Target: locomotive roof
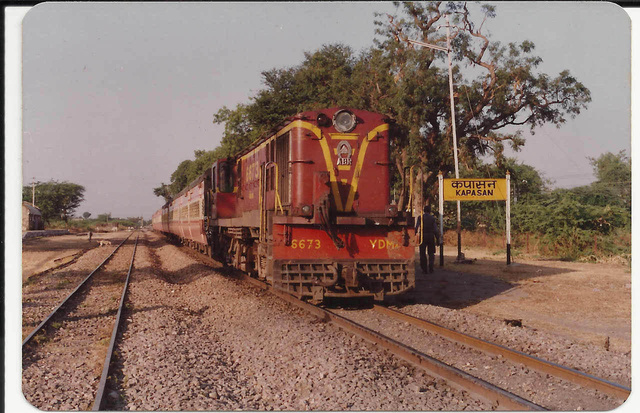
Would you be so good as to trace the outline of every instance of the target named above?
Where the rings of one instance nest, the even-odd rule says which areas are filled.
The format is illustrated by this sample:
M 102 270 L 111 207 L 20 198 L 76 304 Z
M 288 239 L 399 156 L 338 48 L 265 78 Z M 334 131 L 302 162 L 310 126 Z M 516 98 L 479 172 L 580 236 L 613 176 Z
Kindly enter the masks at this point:
M 355 112 L 377 113 L 365 110 L 343 107 L 334 107 L 332 108 L 326 108 L 301 112 L 286 118 L 280 122 L 274 127 L 255 140 L 249 145 L 230 158 L 223 158 L 216 160 L 216 162 L 221 160 L 236 159 L 250 152 L 264 142 L 269 139 L 281 129 L 285 127 L 292 122 L 296 120 L 309 120 L 313 118 L 308 117 L 313 113 L 332 111 L 338 111 L 344 109 Z M 199 184 L 210 172 L 213 165 L 211 165 L 204 173 L 199 176 L 186 187 L 182 190 L 170 201 L 164 204 L 163 208 L 167 207 L 175 200 L 182 196 L 191 189 Z M 386 116 L 383 114 L 378 114 L 381 116 Z
M 283 128 L 293 121 L 302 118 L 301 114 L 296 114 L 296 115 L 286 118 L 266 133 L 261 136 L 255 140 L 249 145 L 237 153 L 234 157 L 238 158 L 244 155 L 257 147 L 262 143 L 271 137 L 279 130 Z
M 311 118 L 307 116 L 311 114 L 317 114 L 321 112 L 336 112 L 340 110 L 348 110 L 354 112 L 365 112 L 373 114 L 377 112 L 375 112 L 359 109 L 344 107 L 334 107 L 330 108 L 325 108 L 300 112 L 292 116 L 286 118 L 266 133 L 254 141 L 244 149 L 235 154 L 234 158 L 238 158 L 250 152 L 264 142 L 269 139 L 281 129 L 285 127 L 290 123 L 296 120 L 308 120 L 312 119 L 315 120 L 315 116 Z M 380 113 L 379 116 L 386 116 Z

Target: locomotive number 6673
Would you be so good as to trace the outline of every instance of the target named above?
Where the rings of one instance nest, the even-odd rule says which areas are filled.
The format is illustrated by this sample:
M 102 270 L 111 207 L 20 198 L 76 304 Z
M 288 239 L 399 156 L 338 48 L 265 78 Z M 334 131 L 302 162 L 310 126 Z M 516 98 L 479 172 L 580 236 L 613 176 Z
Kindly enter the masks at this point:
M 276 131 L 258 140 L 231 158 L 218 160 L 202 175 L 153 215 L 154 230 L 175 235 L 187 244 L 270 283 L 276 288 L 302 298 L 318 302 L 327 297 L 355 297 L 372 296 L 378 300 L 410 291 L 415 285 L 414 262 L 415 246 L 411 215 L 390 202 L 389 128 L 392 120 L 385 115 L 356 109 L 332 108 L 300 113 L 285 120 Z

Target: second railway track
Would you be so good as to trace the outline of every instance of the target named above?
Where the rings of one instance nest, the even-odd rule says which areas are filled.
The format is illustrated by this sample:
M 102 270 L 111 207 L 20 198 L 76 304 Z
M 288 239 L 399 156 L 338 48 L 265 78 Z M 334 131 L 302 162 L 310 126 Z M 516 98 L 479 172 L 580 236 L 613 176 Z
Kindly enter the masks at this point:
M 369 310 L 355 311 L 338 310 L 334 313 L 377 333 L 392 337 L 414 351 L 427 357 L 436 359 L 453 368 L 496 386 L 517 397 L 549 410 L 567 410 L 584 409 L 584 406 L 596 406 L 596 410 L 607 410 L 617 406 L 629 396 L 630 389 L 621 385 L 519 352 L 438 326 L 425 320 L 419 319 L 379 306 Z M 581 405 L 575 405 L 576 398 L 580 401 Z
M 381 306 L 376 306 L 372 309 L 359 311 L 329 310 L 305 303 L 285 293 L 277 291 L 257 280 L 243 275 L 245 280 L 263 288 L 269 289 L 272 293 L 301 308 L 337 325 L 345 330 L 383 347 L 398 357 L 426 370 L 429 374 L 447 381 L 450 385 L 468 392 L 475 398 L 491 404 L 497 409 L 518 410 L 583 410 L 584 406 L 575 406 L 576 394 L 583 405 L 596 406 L 596 410 L 608 410 L 616 407 L 630 395 L 630 388 L 563 366 L 534 357 L 430 323 Z
M 33 405 L 42 409 L 63 410 L 96 410 L 101 407 L 119 322 L 126 296 L 126 289 L 133 266 L 138 239 L 127 243 L 131 235 L 121 242 L 108 257 L 77 286 L 70 295 L 23 340 L 23 389 L 25 396 Z

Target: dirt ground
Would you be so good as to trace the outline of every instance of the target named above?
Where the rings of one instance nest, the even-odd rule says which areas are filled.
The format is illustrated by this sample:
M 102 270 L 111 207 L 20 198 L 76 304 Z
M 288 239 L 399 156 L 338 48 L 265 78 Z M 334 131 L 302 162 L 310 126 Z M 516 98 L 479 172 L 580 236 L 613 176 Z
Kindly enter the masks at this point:
M 24 282 L 33 275 L 68 264 L 80 255 L 90 249 L 98 247 L 100 240 L 111 240 L 116 235 L 113 233 L 94 233 L 90 242 L 88 238 L 88 232 L 83 234 L 78 234 L 33 238 L 27 239 L 22 242 L 22 281 Z
M 519 320 L 523 325 L 559 334 L 576 341 L 597 344 L 627 353 L 631 348 L 631 273 L 628 266 L 616 264 L 593 264 L 522 258 L 514 259 L 511 265 L 506 266 L 506 256 L 493 254 L 491 250 L 467 248 L 463 249 L 466 258 L 472 260 L 471 264 L 455 264 L 456 247 L 445 247 L 445 265 L 441 268 L 437 265 L 434 274 L 422 275 L 418 266 L 417 270 L 416 301 L 466 311 L 500 319 Z M 98 240 L 112 238 L 118 234 L 98 233 L 90 243 L 87 235 L 68 235 L 27 240 L 23 244 L 22 264 L 23 268 L 23 282 L 33 275 L 73 260 L 75 256 L 88 249 L 98 247 Z
M 424 275 L 417 269 L 417 297 L 434 305 L 459 309 L 500 319 L 517 320 L 526 326 L 559 334 L 578 342 L 585 342 L 600 345 L 623 352 L 631 351 L 631 272 L 629 266 L 617 264 L 598 264 L 544 260 L 524 257 L 512 259 L 511 265 L 506 265 L 506 255 L 479 248 L 462 248 L 466 259 L 472 262 L 467 264 L 456 263 L 457 247 L 445 247 L 444 267 L 438 267 L 439 259 L 436 255 L 436 271 L 432 274 Z

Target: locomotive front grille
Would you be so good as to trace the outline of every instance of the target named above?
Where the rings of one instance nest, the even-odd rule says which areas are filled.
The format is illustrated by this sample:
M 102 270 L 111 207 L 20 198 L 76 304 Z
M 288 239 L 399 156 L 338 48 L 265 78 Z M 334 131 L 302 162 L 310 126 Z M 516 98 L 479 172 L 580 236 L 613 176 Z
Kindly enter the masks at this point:
M 283 263 L 281 267 L 281 279 L 283 284 L 310 283 L 317 285 L 324 285 L 326 286 L 334 284 L 337 280 L 337 271 L 335 266 L 331 263 Z
M 366 295 L 381 296 L 398 294 L 412 289 L 415 285 L 415 275 L 409 262 L 319 262 L 280 262 L 274 268 L 278 274 L 274 277 L 274 287 L 288 292 L 299 297 L 315 297 L 321 289 L 323 294 L 329 296 L 351 296 Z
M 361 276 L 361 283 L 373 291 L 378 290 L 375 285 L 381 285 L 385 294 L 396 294 L 407 290 L 415 285 L 415 280 L 414 273 L 408 269 L 411 268 L 407 262 L 356 262 L 356 270 Z

